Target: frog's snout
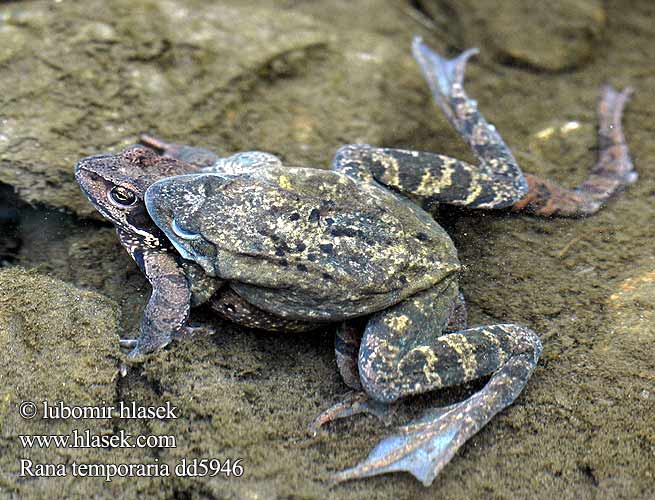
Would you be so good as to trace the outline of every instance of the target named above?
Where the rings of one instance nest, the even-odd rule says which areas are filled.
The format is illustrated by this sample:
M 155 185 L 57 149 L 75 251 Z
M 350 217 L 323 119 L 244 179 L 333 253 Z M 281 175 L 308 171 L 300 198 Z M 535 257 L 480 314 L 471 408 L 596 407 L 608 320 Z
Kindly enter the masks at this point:
M 78 161 L 75 167 L 74 172 L 75 177 L 78 183 L 81 183 L 88 174 L 93 173 L 97 173 L 98 167 L 104 164 L 106 159 L 110 158 L 112 155 L 104 154 L 99 155 L 95 155 L 86 157 Z

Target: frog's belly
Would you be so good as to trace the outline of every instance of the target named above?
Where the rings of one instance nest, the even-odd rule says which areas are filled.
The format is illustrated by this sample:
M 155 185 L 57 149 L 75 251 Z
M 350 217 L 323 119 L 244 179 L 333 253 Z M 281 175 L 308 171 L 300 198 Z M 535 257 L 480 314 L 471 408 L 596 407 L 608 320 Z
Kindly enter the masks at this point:
M 283 289 L 276 289 L 264 288 L 244 283 L 234 282 L 230 284 L 231 288 L 246 301 L 257 308 L 285 319 L 312 323 L 319 322 L 339 321 L 364 315 L 387 308 L 413 295 L 434 285 L 439 281 L 449 281 L 455 277 L 451 274 L 436 281 L 433 276 L 428 276 L 403 288 L 377 294 L 369 294 L 343 286 L 340 294 L 325 294 L 320 282 L 315 283 L 314 288 L 298 287 Z
M 309 331 L 318 328 L 322 323 L 318 322 L 309 322 L 284 318 L 263 310 L 251 304 L 236 293 L 228 286 L 223 288 L 209 300 L 208 304 L 214 311 L 222 317 L 230 321 L 246 327 L 260 329 L 269 331 L 300 332 Z

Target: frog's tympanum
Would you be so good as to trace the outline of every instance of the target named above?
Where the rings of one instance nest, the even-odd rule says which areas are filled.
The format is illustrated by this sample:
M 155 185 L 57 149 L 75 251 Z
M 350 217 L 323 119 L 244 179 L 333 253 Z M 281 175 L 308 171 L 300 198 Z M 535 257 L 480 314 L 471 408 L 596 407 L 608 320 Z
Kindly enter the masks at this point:
M 379 413 L 397 399 L 490 376 L 486 386 L 464 401 L 434 410 L 380 442 L 363 463 L 335 475 L 336 482 L 404 469 L 428 486 L 462 444 L 519 395 L 535 367 L 541 351 L 540 338 L 527 327 L 507 323 L 467 327 L 465 309 L 456 278 L 461 268 L 451 239 L 429 214 L 441 203 L 480 209 L 515 209 L 542 215 L 581 216 L 595 213 L 610 196 L 636 179 L 621 129 L 621 114 L 630 91 L 617 92 L 608 86 L 603 87 L 599 107 L 600 158 L 585 182 L 572 191 L 522 172 L 496 129 L 485 120 L 462 87 L 465 64 L 476 50 L 468 50 L 455 59 L 445 60 L 416 39 L 412 49 L 439 107 L 479 159 L 477 166 L 439 154 L 350 144 L 338 150 L 330 170 L 286 166 L 272 154 L 245 151 L 224 158 L 204 149 L 166 143 L 150 137 L 120 153 L 84 158 L 76 166 L 76 178 L 86 195 L 102 214 L 114 223 L 121 241 L 153 286 L 137 340 L 122 342 L 134 347 L 130 355 L 136 357 L 161 349 L 175 336 L 193 329 L 187 325 L 190 307 L 207 301 L 222 316 L 241 325 L 267 330 L 307 331 L 329 322 L 337 323 L 336 343 L 337 363 L 346 383 L 359 393 L 325 411 L 313 424 L 314 430 L 326 422 L 358 412 Z

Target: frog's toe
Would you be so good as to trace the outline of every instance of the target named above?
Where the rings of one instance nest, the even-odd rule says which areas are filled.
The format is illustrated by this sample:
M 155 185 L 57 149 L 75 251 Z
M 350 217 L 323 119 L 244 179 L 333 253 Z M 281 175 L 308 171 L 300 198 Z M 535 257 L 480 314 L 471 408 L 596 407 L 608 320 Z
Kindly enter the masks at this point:
M 309 434 L 316 435 L 322 426 L 332 421 L 344 418 L 361 413 L 368 413 L 387 423 L 391 412 L 391 407 L 387 404 L 378 402 L 372 399 L 364 392 L 353 392 L 321 413 L 312 423 L 309 427 Z
M 450 60 L 442 57 L 431 49 L 423 42 L 421 37 L 415 37 L 412 46 L 412 52 L 420 67 L 432 91 L 437 102 L 450 99 L 454 85 L 463 85 L 463 81 L 466 64 L 469 58 L 480 51 L 476 48 L 472 48 L 465 51 L 455 58 Z
M 607 180 L 615 180 L 620 186 L 613 189 L 616 190 L 636 182 L 638 175 L 634 168 L 634 164 L 630 159 L 622 129 L 622 116 L 625 106 L 633 92 L 633 87 L 626 87 L 620 92 L 608 84 L 601 86 L 598 108 L 599 120 L 599 143 L 600 149 L 599 160 L 592 170 L 592 173 Z M 598 193 L 594 192 L 591 194 L 598 198 Z M 603 192 L 602 198 L 606 197 Z
M 140 362 L 144 360 L 146 356 L 155 352 L 169 344 L 172 337 L 156 339 L 149 339 L 145 341 L 141 338 L 140 338 L 134 342 L 132 350 L 128 354 L 129 361 L 134 362 Z
M 166 152 L 171 150 L 175 145 L 154 137 L 147 134 L 141 134 L 139 137 L 139 143 L 152 149 L 155 150 L 161 154 L 165 154 Z
M 432 412 L 422 419 L 399 428 L 397 433 L 382 440 L 372 450 L 366 460 L 354 467 L 335 473 L 332 478 L 335 483 L 382 474 L 401 471 L 409 472 L 425 485 L 429 486 L 437 475 L 450 460 L 461 445 L 477 430 L 477 426 L 470 426 L 470 419 L 465 418 L 477 403 L 474 396 L 467 400 Z

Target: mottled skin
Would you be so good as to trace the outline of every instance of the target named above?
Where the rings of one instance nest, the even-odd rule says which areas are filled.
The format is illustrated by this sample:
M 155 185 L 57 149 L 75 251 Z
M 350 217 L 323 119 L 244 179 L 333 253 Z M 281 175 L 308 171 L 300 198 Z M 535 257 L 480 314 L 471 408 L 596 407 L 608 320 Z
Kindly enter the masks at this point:
M 586 182 L 572 191 L 532 176 L 524 176 L 495 128 L 487 123 L 463 89 L 463 72 L 471 50 L 448 62 L 416 39 L 412 48 L 439 106 L 479 159 L 476 166 L 443 155 L 359 145 L 343 146 L 336 154 L 331 171 L 284 166 L 278 158 L 267 153 L 249 152 L 221 158 L 207 150 L 165 143 L 150 137 L 118 154 L 81 159 L 76 170 L 77 181 L 95 206 L 116 225 L 121 241 L 152 283 L 153 291 L 131 357 L 158 350 L 185 329 L 190 306 L 208 301 L 222 315 L 242 325 L 271 330 L 309 330 L 322 322 L 339 322 L 336 339 L 337 363 L 346 383 L 358 392 L 320 415 L 311 427 L 314 431 L 329 420 L 366 411 L 383 417 L 388 404 L 403 397 L 490 376 L 484 388 L 463 402 L 435 410 L 378 444 L 363 463 L 335 475 L 336 482 L 405 469 L 428 486 L 457 450 L 471 436 L 518 396 L 536 365 L 542 348 L 538 336 L 526 327 L 507 323 L 467 328 L 464 303 L 456 282 L 460 266 L 451 239 L 428 213 L 442 202 L 475 208 L 525 210 L 542 215 L 580 216 L 594 213 L 615 192 L 636 179 L 622 135 L 620 116 L 629 91 L 618 94 L 606 86 L 599 105 L 601 146 L 599 161 Z

